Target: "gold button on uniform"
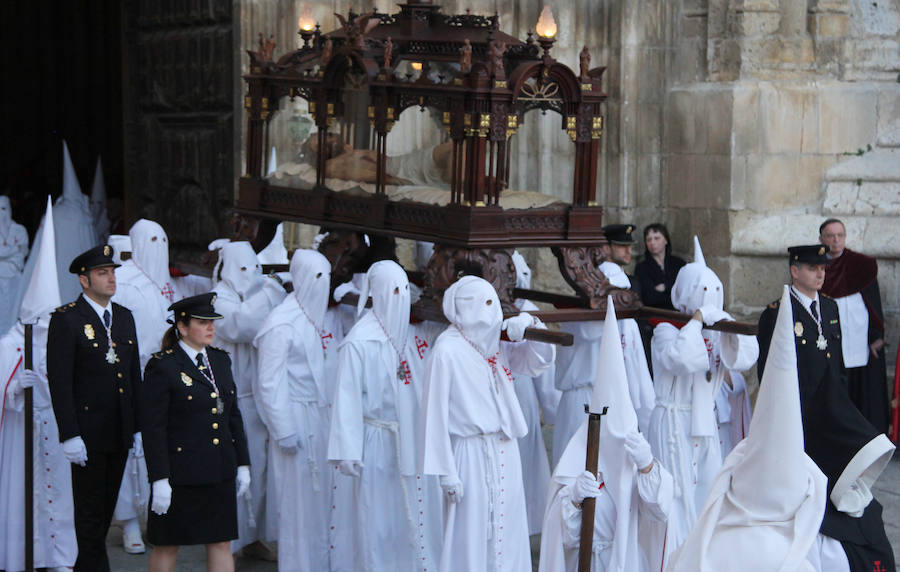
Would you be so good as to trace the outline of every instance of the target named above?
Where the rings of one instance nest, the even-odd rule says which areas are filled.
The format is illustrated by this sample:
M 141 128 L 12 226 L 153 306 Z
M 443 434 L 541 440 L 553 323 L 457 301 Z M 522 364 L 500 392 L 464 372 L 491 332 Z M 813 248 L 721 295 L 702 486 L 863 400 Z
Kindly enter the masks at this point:
M 214 438 L 212 441 L 214 445 L 218 445 L 219 444 L 219 440 L 218 438 Z
M 123 375 L 120 371 L 118 374 L 117 372 L 117 377 L 119 378 L 123 378 Z
M 827 358 L 830 358 L 830 352 L 827 352 L 826 355 Z
M 119 393 L 122 394 L 124 393 L 124 389 L 123 388 L 119 388 Z
M 218 413 L 218 409 L 214 407 L 214 408 L 211 409 L 211 413 L 213 414 L 217 414 Z
M 88 406 L 84 406 L 84 411 L 88 411 L 89 409 L 89 407 Z
M 179 446 L 179 447 L 176 448 L 177 453 L 178 452 L 182 452 L 183 448 Z
M 218 423 L 212 423 L 212 428 L 215 429 L 213 430 L 218 429 Z
M 218 395 L 214 392 L 213 392 L 209 394 L 211 398 L 216 398 L 217 396 Z
M 187 400 L 192 400 L 193 398 L 193 396 L 192 395 L 188 395 L 187 398 Z

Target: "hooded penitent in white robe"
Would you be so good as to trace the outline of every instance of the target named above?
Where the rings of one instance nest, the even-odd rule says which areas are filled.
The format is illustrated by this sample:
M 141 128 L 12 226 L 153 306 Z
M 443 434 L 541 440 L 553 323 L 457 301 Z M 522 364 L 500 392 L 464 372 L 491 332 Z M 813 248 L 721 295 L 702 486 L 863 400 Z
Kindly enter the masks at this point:
M 554 424 L 561 393 L 554 387 L 555 375 L 555 363 L 537 376 L 529 376 L 513 370 L 515 391 L 528 427 L 528 433 L 518 441 L 522 464 L 529 530 L 530 535 L 540 534 L 550 478 L 550 465 L 542 434 L 541 411 L 545 422 Z M 512 256 L 516 271 L 517 279 L 516 284 L 517 288 L 530 288 L 531 280 L 531 271 L 525 260 L 517 250 Z M 538 310 L 537 306 L 525 299 L 517 299 L 514 303 L 520 311 L 529 312 Z M 502 345 L 513 342 L 502 342 Z
M 512 344 L 501 348 L 499 342 L 503 313 L 496 292 L 488 282 L 474 276 L 463 276 L 444 293 L 443 310 L 451 325 L 437 338 L 426 366 L 419 449 L 425 474 L 438 475 L 448 491 L 457 487 L 458 493 L 445 495 L 443 543 L 438 571 L 447 572 L 523 571 L 531 568 L 526 508 L 517 440 L 528 432 L 513 386 L 512 369 L 534 376 L 551 364 L 555 356 L 552 345 L 538 343 Z
M 237 388 L 237 402 L 242 415 L 250 456 L 251 486 L 249 500 L 238 498 L 238 539 L 231 542 L 233 553 L 253 542 L 266 539 L 266 477 L 268 432 L 258 412 L 255 400 L 258 368 L 257 350 L 252 343 L 267 316 L 285 297 L 286 293 L 278 281 L 263 276 L 256 254 L 248 242 L 232 242 L 224 245 L 219 254 L 221 265 L 217 276 L 220 280 L 213 290 L 216 294 L 216 311 L 224 317 L 216 326 L 214 344 L 230 353 L 233 377 Z
M 113 249 L 112 259 L 115 263 L 120 265 L 124 264 L 126 260 L 123 257 L 123 253 L 127 253 L 126 259 L 130 258 L 132 251 L 131 238 L 127 235 L 111 234 L 107 240 L 107 244 Z
M 267 511 L 270 521 L 277 518 L 277 537 L 273 539 L 273 531 L 267 530 L 270 539 L 279 540 L 279 571 L 329 570 L 330 548 L 328 541 L 329 509 L 332 487 L 332 470 L 327 464 L 326 449 L 329 425 L 326 395 L 326 361 L 323 338 L 327 334 L 322 325 L 328 302 L 331 265 L 322 254 L 309 250 L 296 250 L 289 266 L 294 289 L 266 318 L 253 343 L 259 353 L 256 400 L 259 412 L 270 434 L 267 485 Z M 300 447 L 293 453 L 285 453 L 279 443 L 289 443 Z
M 681 545 L 693 525 L 710 489 L 712 482 L 722 465 L 722 457 L 715 417 L 715 397 L 724 378 L 725 370 L 747 370 L 758 358 L 758 345 L 755 337 L 707 330 L 699 320 L 691 320 L 681 327 L 664 321 L 655 327 L 652 342 L 652 354 L 657 402 L 651 418 L 648 439 L 655 455 L 672 474 L 675 482 L 675 501 L 670 515 L 665 544 L 667 555 Z M 700 309 L 707 324 L 732 317 L 722 310 L 724 297 L 722 285 L 715 273 L 706 266 L 699 243 L 695 236 L 695 260 L 680 270 L 672 290 L 673 304 L 679 311 L 690 314 Z
M 52 410 L 46 373 L 46 343 L 50 313 L 60 302 L 56 270 L 53 218 L 51 213 L 36 242 L 39 246 L 40 257 L 37 261 L 19 313 L 19 320 L 0 340 L 0 442 L 0 560 L 0 570 L 17 571 L 24 569 L 24 455 L 25 427 L 24 390 L 20 383 L 24 362 L 24 323 L 33 324 L 32 355 L 34 370 L 41 378 L 33 387 L 34 531 L 34 563 L 36 568 L 73 566 L 77 556 L 70 466 L 59 445 L 57 424 Z M 49 197 L 46 208 L 51 211 Z
M 11 327 L 17 315 L 18 308 L 15 304 L 25 263 L 25 258 L 28 252 L 28 235 L 26 229 L 12 220 L 11 204 L 8 197 L 0 195 L 0 333 L 5 332 Z
M 749 434 L 728 456 L 712 484 L 709 496 L 693 529 L 681 547 L 671 557 L 666 572 L 717 572 L 723 570 L 753 570 L 778 572 L 813 571 L 805 557 L 816 539 L 825 510 L 827 478 L 805 452 L 791 304 L 787 286 L 785 287 Z
M 553 453 L 555 465 L 582 418 L 585 404 L 590 404 L 595 368 L 603 331 L 602 322 L 570 322 L 561 324 L 561 330 L 574 334 L 573 346 L 560 348 L 556 369 L 556 387 L 563 392 L 560 400 L 553 439 Z M 639 329 L 635 319 L 620 319 L 618 326 L 624 354 L 630 396 L 638 418 L 638 426 L 646 433 L 649 427 L 649 421 L 655 402 L 655 394 Z M 618 264 L 607 261 L 602 263 L 599 267 L 613 286 L 630 289 L 632 283 Z
M 737 444 L 747 436 L 752 416 L 751 411 L 749 393 L 746 382 L 742 374 L 737 371 L 729 370 L 727 374 L 731 382 L 731 386 L 723 382 L 715 398 L 717 429 L 723 461 Z
M 81 287 L 75 275 L 68 272 L 69 265 L 75 257 L 98 244 L 88 196 L 82 193 L 66 143 L 63 141 L 63 191 L 61 196 L 56 202 L 53 209 L 54 225 L 56 237 L 56 259 L 61 299 L 65 301 L 75 300 L 81 293 Z
M 672 476 L 655 459 L 648 473 L 641 473 L 625 447 L 626 436 L 638 432 L 637 416 L 630 401 L 626 372 L 612 298 L 609 297 L 603 336 L 595 374 L 591 410 L 596 413 L 608 406 L 607 414 L 601 418 L 597 479 L 602 486 L 596 499 L 591 564 L 592 572 L 657 572 L 661 562 L 649 562 L 640 534 L 641 530 L 651 527 L 664 529 L 673 496 Z M 574 487 L 577 477 L 585 471 L 588 434 L 588 417 L 582 412 L 582 422 L 570 440 L 553 475 L 552 483 L 548 490 L 548 502 L 541 539 L 540 572 L 575 572 L 578 568 L 582 510 L 574 504 Z
M 274 236 L 270 243 L 257 254 L 261 264 L 288 264 L 288 254 L 284 242 L 284 234 L 283 223 L 279 223 L 276 227 L 276 231 Z
M 418 411 L 418 400 L 405 346 L 409 321 L 409 288 L 405 271 L 393 261 L 385 260 L 372 265 L 366 275 L 360 295 L 359 310 L 363 311 L 367 298 L 372 297 L 372 309 L 365 313 L 344 338 L 338 353 L 337 386 L 333 408 L 328 449 L 329 460 L 333 462 L 353 463 L 360 474 L 353 482 L 353 502 L 358 508 L 353 522 L 343 524 L 359 542 L 356 549 L 360 558 L 358 570 L 373 571 L 416 570 L 426 556 L 425 547 L 419 537 L 417 512 L 422 509 L 410 489 L 416 478 L 415 427 Z
M 101 158 L 98 156 L 90 199 L 90 208 L 95 232 L 98 242 L 106 242 L 109 235 L 110 227 L 110 222 L 107 215 L 106 203 L 107 199 Z

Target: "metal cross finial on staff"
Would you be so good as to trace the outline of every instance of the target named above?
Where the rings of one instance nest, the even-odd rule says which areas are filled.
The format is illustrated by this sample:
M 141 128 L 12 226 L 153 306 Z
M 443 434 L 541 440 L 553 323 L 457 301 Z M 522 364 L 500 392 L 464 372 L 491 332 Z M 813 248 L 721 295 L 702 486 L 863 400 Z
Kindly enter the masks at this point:
M 592 549 L 593 541 L 596 498 L 585 498 L 582 504 L 582 519 L 580 533 L 580 540 L 578 564 L 578 572 L 589 572 L 591 568 Z M 587 404 L 585 404 L 585 411 L 589 416 L 585 468 L 596 477 L 598 472 L 599 448 L 600 432 L 602 417 L 607 414 L 608 407 L 604 406 L 599 413 L 592 412 Z

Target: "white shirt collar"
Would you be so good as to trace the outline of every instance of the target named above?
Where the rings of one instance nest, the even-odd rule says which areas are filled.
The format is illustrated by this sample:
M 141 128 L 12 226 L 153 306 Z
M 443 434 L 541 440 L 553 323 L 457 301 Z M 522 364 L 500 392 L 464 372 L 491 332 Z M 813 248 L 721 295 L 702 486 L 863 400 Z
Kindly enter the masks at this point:
M 816 292 L 815 298 L 810 298 L 801 292 L 796 288 L 792 284 L 791 290 L 794 294 L 802 303 L 808 310 L 812 302 L 814 301 L 817 303 L 817 307 L 820 306 L 818 292 Z
M 112 320 L 112 311 L 111 302 L 107 302 L 107 306 L 102 306 L 85 294 L 82 294 L 82 296 L 94 310 L 97 314 L 102 324 L 104 323 L 103 316 L 104 311 L 110 311 L 110 320 Z
M 192 362 L 196 364 L 198 354 L 202 354 L 204 357 L 204 363 L 208 365 L 208 357 L 206 353 L 205 348 L 203 350 L 199 351 L 196 350 L 182 340 L 179 340 L 178 342 L 180 346 L 185 352 L 191 360 Z

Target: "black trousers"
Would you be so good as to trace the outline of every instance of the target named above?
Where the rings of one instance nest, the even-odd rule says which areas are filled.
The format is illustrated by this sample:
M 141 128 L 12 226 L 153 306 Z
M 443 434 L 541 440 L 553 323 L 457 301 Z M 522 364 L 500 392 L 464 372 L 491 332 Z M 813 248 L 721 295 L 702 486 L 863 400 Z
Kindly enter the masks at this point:
M 113 515 L 127 458 L 127 451 L 115 452 L 89 451 L 86 466 L 72 465 L 72 483 L 74 502 L 74 519 L 78 550 L 78 555 L 74 570 L 81 572 L 109 572 L 110 568 L 106 548 L 106 538 Z

